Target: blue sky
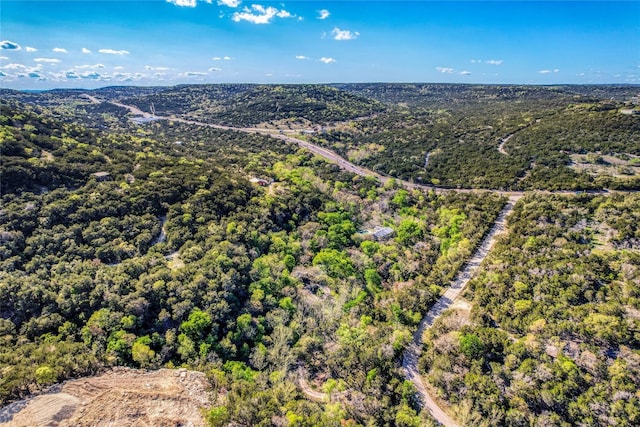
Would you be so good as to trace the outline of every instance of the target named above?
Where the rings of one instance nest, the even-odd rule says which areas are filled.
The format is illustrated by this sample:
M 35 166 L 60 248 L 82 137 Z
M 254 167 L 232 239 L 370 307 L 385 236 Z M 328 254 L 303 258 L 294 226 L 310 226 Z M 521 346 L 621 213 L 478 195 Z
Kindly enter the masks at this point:
M 57 1 L 2 1 L 0 8 L 0 87 L 38 89 L 61 87 L 91 88 L 113 85 L 169 85 L 186 83 L 256 82 L 261 83 L 399 82 L 443 82 L 545 84 L 568 83 L 640 83 L 640 1 L 557 2 L 473 1 L 285 1 L 237 0 Z

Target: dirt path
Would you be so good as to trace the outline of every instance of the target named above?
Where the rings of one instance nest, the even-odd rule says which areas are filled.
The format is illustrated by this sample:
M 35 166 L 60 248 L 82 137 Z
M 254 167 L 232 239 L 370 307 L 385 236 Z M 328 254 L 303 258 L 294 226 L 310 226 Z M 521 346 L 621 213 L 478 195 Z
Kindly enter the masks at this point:
M 507 142 L 516 134 L 514 133 L 512 133 L 505 137 L 506 138 L 501 139 L 501 142 L 498 147 L 498 151 L 502 154 L 506 156 L 509 156 L 509 154 L 505 149 L 504 147 Z
M 86 94 L 79 95 L 82 97 L 88 99 L 91 103 L 96 104 L 100 104 L 102 101 L 95 97 L 91 95 L 84 93 Z
M 153 115 L 153 114 L 145 112 L 141 110 L 137 107 L 120 103 L 116 101 L 107 101 L 110 103 L 117 106 L 128 109 L 132 114 L 139 115 L 145 118 L 152 118 L 157 117 L 158 119 L 162 119 L 161 117 Z
M 159 220 L 161 225 L 161 229 L 159 234 L 158 237 L 154 240 L 153 245 L 156 245 L 165 241 L 167 236 L 166 229 L 166 225 L 167 219 L 166 215 L 162 215 L 164 216 L 159 217 Z
M 349 394 L 349 390 L 339 391 L 333 391 L 329 394 L 325 392 L 320 392 L 312 388 L 308 383 L 307 378 L 308 374 L 304 368 L 298 368 L 298 383 L 299 387 L 302 392 L 306 396 L 311 400 L 324 403 L 329 402 L 333 399 L 339 399 L 343 398 Z
M 521 196 L 511 196 L 508 202 L 498 216 L 495 222 L 473 255 L 454 279 L 451 285 L 431 309 L 425 315 L 413 337 L 413 341 L 405 351 L 402 363 L 403 370 L 406 378 L 414 384 L 422 404 L 436 420 L 446 427 L 459 427 L 458 423 L 453 420 L 435 401 L 428 392 L 418 369 L 418 362 L 422 349 L 422 338 L 425 332 L 445 310 L 449 308 L 462 292 L 468 282 L 473 276 L 479 266 L 485 258 L 499 235 L 505 230 L 507 217 L 512 211 L 515 204 Z

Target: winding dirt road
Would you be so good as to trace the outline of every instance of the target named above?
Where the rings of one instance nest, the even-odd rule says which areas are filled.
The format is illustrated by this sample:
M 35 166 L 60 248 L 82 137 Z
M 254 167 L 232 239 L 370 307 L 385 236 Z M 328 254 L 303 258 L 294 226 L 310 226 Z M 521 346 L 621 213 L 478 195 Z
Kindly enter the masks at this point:
M 421 403 L 439 423 L 446 427 L 459 427 L 459 424 L 452 419 L 435 401 L 428 392 L 418 369 L 418 362 L 423 346 L 422 338 L 426 330 L 431 327 L 438 318 L 449 308 L 462 292 L 468 282 L 473 276 L 479 266 L 486 257 L 497 238 L 506 229 L 506 218 L 512 211 L 515 204 L 521 196 L 511 196 L 508 202 L 498 216 L 495 222 L 473 255 L 457 275 L 447 290 L 425 315 L 413 337 L 413 341 L 406 349 L 403 357 L 402 366 L 406 378 L 414 384 Z
M 512 133 L 499 141 L 501 141 L 498 147 L 498 151 L 502 154 L 506 156 L 509 156 L 509 154 L 505 149 L 504 147 L 508 142 L 515 134 L 516 133 Z

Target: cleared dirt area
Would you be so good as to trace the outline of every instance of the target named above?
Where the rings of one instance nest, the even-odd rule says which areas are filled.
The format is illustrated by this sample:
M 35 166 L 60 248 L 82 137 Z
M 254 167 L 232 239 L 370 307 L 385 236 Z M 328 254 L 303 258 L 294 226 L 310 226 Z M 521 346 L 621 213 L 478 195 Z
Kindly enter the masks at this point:
M 204 373 L 183 370 L 162 369 L 150 372 L 125 368 L 118 368 L 99 376 L 72 380 L 54 388 L 51 392 L 12 404 L 0 410 L 0 425 L 21 427 L 54 426 L 205 426 L 201 408 L 207 407 L 209 401 L 207 389 L 210 387 Z
M 618 178 L 640 175 L 640 156 L 636 156 L 628 154 L 620 156 L 602 155 L 598 153 L 590 153 L 586 154 L 573 154 L 570 156 L 572 161 L 570 167 L 576 170 L 586 172 L 593 176 L 604 175 L 612 176 Z

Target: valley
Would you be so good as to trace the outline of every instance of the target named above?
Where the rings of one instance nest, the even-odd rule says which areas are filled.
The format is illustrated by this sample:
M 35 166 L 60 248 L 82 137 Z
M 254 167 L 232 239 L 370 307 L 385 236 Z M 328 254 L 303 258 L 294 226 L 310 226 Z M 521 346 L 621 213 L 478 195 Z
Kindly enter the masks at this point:
M 487 425 L 631 425 L 639 420 L 640 346 L 639 300 L 640 206 L 638 174 L 632 173 L 640 148 L 640 115 L 625 114 L 638 87 L 454 85 L 436 84 L 266 85 L 224 84 L 147 88 L 112 88 L 34 93 L 2 90 L 2 209 L 0 213 L 0 396 L 3 406 L 34 395 L 32 402 L 50 399 L 40 392 L 61 381 L 85 376 L 91 382 L 125 367 L 165 373 L 199 371 L 197 403 L 168 392 L 185 407 L 198 406 L 190 422 L 212 425 Z M 38 412 L 5 411 L 1 422 L 33 423 Z M 92 424 L 65 406 L 52 403 L 51 416 Z M 134 405 L 136 414 L 150 413 L 148 400 L 130 402 L 123 397 L 113 408 Z M 390 229 L 384 238 L 371 231 Z M 119 399 L 102 393 L 100 399 Z

